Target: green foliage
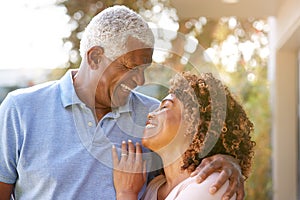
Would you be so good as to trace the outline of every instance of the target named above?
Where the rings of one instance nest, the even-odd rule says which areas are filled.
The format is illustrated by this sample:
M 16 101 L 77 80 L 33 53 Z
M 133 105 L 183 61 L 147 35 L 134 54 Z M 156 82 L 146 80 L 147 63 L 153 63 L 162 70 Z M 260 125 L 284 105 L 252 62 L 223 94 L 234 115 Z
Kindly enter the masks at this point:
M 197 64 L 209 67 L 214 66 L 222 79 L 231 90 L 243 104 L 255 126 L 255 132 L 253 136 L 257 144 L 255 157 L 252 168 L 254 173 L 246 182 L 246 192 L 248 200 L 267 199 L 272 199 L 271 191 L 272 187 L 271 170 L 270 124 L 271 126 L 269 99 L 269 91 L 267 75 L 268 43 L 267 35 L 268 33 L 268 27 L 264 19 L 238 19 L 234 17 L 225 17 L 217 20 L 200 17 L 196 19 L 178 19 L 176 12 L 170 5 L 168 0 L 117 0 L 119 1 L 105 0 L 100 1 L 94 0 L 69 0 L 56 3 L 61 6 L 65 6 L 73 28 L 70 36 L 63 41 L 72 45 L 70 53 L 69 68 L 77 68 L 80 62 L 79 49 L 79 44 L 81 33 L 94 15 L 109 6 L 116 4 L 123 4 L 138 12 L 145 18 L 158 26 L 162 21 L 167 19 L 169 24 L 173 24 L 176 30 L 186 36 L 190 36 L 198 41 L 198 48 L 201 52 L 210 56 L 210 61 L 203 61 L 203 59 L 198 59 Z M 177 55 L 171 54 L 167 55 L 160 63 L 155 63 L 165 66 L 173 66 L 173 69 L 162 67 L 151 67 L 146 73 L 146 80 L 158 80 L 168 80 L 172 75 L 172 71 L 193 70 L 192 58 L 197 53 L 182 50 L 185 41 L 181 39 L 178 36 L 171 41 L 172 48 L 177 50 Z M 162 92 L 155 96 L 161 99 L 166 91 L 166 87 L 162 87 Z M 188 61 L 182 63 L 182 57 L 186 57 Z M 161 85 L 167 86 L 167 81 Z M 197 54 L 196 57 L 203 57 Z

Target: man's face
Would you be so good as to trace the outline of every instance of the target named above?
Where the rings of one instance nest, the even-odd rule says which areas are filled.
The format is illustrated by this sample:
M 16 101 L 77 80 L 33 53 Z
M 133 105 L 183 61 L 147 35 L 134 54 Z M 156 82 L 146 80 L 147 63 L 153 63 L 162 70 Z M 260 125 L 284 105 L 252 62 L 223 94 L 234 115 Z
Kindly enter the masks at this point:
M 111 63 L 106 69 L 103 73 L 99 80 L 96 92 L 95 98 L 96 102 L 96 106 L 107 107 L 116 107 L 121 106 L 126 104 L 129 95 L 132 89 L 138 86 L 143 85 L 145 81 L 144 74 L 144 70 L 151 64 L 152 60 L 153 48 L 143 48 L 131 51 L 123 55 Z

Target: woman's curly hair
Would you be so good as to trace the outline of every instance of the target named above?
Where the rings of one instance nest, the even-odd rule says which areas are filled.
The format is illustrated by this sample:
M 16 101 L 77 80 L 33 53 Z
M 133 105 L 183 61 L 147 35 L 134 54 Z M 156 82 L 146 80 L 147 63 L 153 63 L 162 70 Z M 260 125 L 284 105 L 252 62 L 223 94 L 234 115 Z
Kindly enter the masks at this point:
M 179 75 L 177 75 L 170 81 L 171 85 L 169 92 L 175 95 L 183 104 L 184 108 L 183 115 L 184 121 L 189 123 L 189 127 L 185 133 L 186 136 L 190 135 L 192 141 L 189 147 L 185 152 L 183 156 L 183 164 L 182 169 L 191 172 L 200 164 L 203 158 L 218 154 L 223 154 L 230 155 L 238 160 L 244 177 L 247 178 L 250 172 L 251 162 L 254 155 L 254 150 L 255 142 L 251 138 L 250 134 L 254 129 L 253 123 L 248 118 L 243 108 L 232 96 L 228 88 L 221 83 L 221 81 L 213 77 L 212 73 L 202 73 L 198 76 L 194 75 L 189 72 L 183 72 Z

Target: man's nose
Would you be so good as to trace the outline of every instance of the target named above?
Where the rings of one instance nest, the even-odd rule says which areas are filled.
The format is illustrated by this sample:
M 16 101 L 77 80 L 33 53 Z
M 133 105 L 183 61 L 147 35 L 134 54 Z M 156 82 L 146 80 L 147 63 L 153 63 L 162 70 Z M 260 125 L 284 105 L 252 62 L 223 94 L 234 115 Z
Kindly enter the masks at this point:
M 144 69 L 141 68 L 141 69 L 136 70 L 136 71 L 133 77 L 134 80 L 138 86 L 144 85 L 145 82 Z

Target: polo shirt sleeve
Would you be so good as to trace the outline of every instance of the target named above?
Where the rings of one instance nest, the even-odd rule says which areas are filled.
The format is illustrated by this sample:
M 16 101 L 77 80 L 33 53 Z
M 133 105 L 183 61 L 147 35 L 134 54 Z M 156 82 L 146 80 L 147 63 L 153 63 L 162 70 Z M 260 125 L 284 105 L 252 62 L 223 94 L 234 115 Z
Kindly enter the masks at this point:
M 19 152 L 17 143 L 21 139 L 17 137 L 20 133 L 20 124 L 19 115 L 14 102 L 12 95 L 9 94 L 5 99 L 0 106 L 0 164 L 0 182 L 11 184 L 15 184 L 17 177 L 17 170 L 16 170 Z

